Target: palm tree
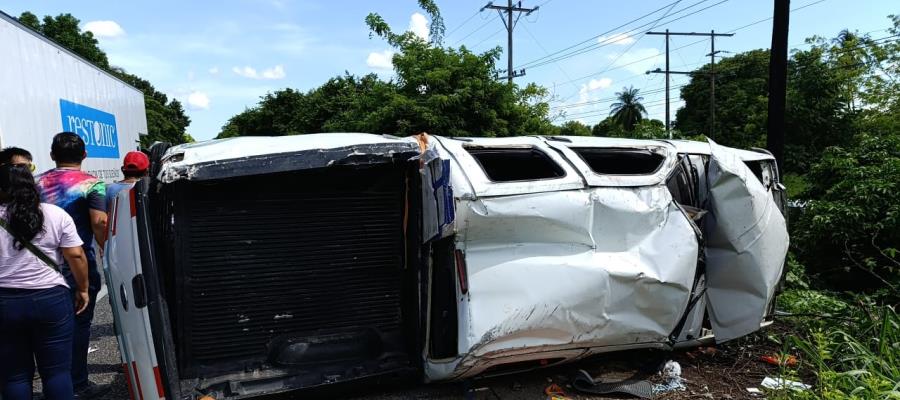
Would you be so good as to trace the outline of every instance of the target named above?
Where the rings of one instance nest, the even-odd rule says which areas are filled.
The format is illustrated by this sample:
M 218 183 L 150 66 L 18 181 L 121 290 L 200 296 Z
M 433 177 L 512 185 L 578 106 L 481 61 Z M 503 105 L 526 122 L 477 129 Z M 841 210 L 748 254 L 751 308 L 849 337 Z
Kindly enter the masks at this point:
M 624 130 L 629 132 L 633 130 L 635 125 L 643 119 L 643 116 L 647 114 L 645 107 L 640 103 L 644 98 L 638 95 L 639 89 L 636 89 L 632 86 L 627 88 L 623 87 L 623 91 L 616 93 L 618 101 L 612 104 L 610 113 L 615 123 L 621 126 Z

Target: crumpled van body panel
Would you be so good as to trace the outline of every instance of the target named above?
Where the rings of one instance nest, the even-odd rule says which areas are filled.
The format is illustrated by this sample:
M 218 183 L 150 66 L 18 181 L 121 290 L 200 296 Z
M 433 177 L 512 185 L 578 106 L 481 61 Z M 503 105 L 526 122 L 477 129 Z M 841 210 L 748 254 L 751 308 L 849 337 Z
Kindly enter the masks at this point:
M 426 376 L 433 380 L 461 378 L 483 373 L 501 373 L 577 359 L 593 353 L 631 348 L 671 348 L 714 338 L 725 341 L 759 329 L 774 293 L 784 259 L 783 249 L 764 248 L 765 261 L 750 256 L 740 267 L 748 281 L 724 280 L 708 271 L 744 257 L 734 252 L 720 256 L 708 243 L 729 242 L 732 232 L 724 232 L 711 216 L 737 223 L 753 216 L 735 216 L 737 203 L 750 201 L 745 184 L 722 188 L 697 171 L 677 145 L 661 141 L 567 137 L 563 138 L 439 139 L 444 157 L 453 160 L 452 173 L 457 209 L 455 246 L 462 261 L 457 295 L 458 331 L 457 352 L 427 359 Z M 765 159 L 771 157 L 719 147 L 712 152 L 708 143 L 691 147 L 707 149 L 699 166 L 716 170 L 719 157 Z M 709 330 L 705 310 L 726 310 L 729 303 L 743 318 L 727 320 Z M 535 163 L 519 155 L 525 147 L 556 163 L 557 172 L 535 172 Z M 784 242 L 784 222 L 774 219 L 762 243 Z M 677 177 L 688 183 L 691 195 L 674 198 L 671 190 Z M 740 163 L 733 168 L 752 178 L 747 166 Z M 495 161 L 508 151 L 506 167 Z M 751 297 L 756 301 L 733 306 Z M 757 196 L 760 201 L 774 196 Z

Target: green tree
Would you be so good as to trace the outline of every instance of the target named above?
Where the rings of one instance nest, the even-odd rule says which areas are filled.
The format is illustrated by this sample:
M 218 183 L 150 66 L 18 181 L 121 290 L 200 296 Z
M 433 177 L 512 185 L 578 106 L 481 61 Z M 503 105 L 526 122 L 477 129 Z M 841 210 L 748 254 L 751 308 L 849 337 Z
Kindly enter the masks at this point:
M 725 58 L 717 62 L 716 95 L 716 115 L 715 140 L 726 145 L 742 148 L 764 145 L 767 112 L 768 68 L 769 57 L 767 50 L 753 50 Z M 675 128 L 689 135 L 709 135 L 711 131 L 709 65 L 700 68 L 692 74 L 690 82 L 681 89 L 681 96 L 685 103 L 676 113 Z
M 880 114 L 879 110 L 891 109 L 891 100 L 899 92 L 897 64 L 900 50 L 895 41 L 881 42 L 848 30 L 843 30 L 832 40 L 814 37 L 807 41 L 812 47 L 807 50 L 793 52 L 789 60 L 786 111 L 786 155 L 785 164 L 787 172 L 801 174 L 806 173 L 827 147 L 834 146 L 846 146 L 851 139 L 862 131 L 857 122 Z M 754 50 L 723 59 L 716 66 L 716 141 L 734 147 L 764 147 L 766 140 L 767 102 L 768 97 L 768 50 Z M 688 134 L 708 134 L 712 131 L 709 107 L 710 90 L 709 77 L 710 68 L 707 64 L 696 71 L 680 93 L 686 104 L 677 111 L 676 128 Z M 895 27 L 891 33 L 896 35 L 898 17 L 892 16 Z
M 611 110 L 610 114 L 613 118 L 613 121 L 620 126 L 627 132 L 634 130 L 635 125 L 643 119 L 643 116 L 648 113 L 642 103 L 643 97 L 639 96 L 639 90 L 632 87 L 624 88 L 621 92 L 616 93 L 617 101 L 610 106 Z
M 635 125 L 633 130 L 628 137 L 640 139 L 662 139 L 667 138 L 667 135 L 664 122 L 656 119 L 643 119 Z
M 110 65 L 106 54 L 98 47 L 98 42 L 91 32 L 87 31 L 82 32 L 79 27 L 80 21 L 69 13 L 61 14 L 55 17 L 45 16 L 41 22 L 35 14 L 26 11 L 20 15 L 19 21 L 54 41 L 88 60 L 103 69 L 109 69 Z
M 579 121 L 572 120 L 566 122 L 559 128 L 558 135 L 565 136 L 592 136 L 591 126 L 586 125 Z
M 622 127 L 615 122 L 612 117 L 607 117 L 596 124 L 592 127 L 591 132 L 593 136 L 604 137 L 624 137 L 625 133 Z
M 422 0 L 418 3 L 431 19 L 430 41 L 423 40 L 410 32 L 397 33 L 377 14 L 370 14 L 365 18 L 372 37 L 380 37 L 397 51 L 392 60 L 396 77 L 388 81 L 379 80 L 376 75 L 358 77 L 347 74 L 331 79 L 322 86 L 304 93 L 288 89 L 265 95 L 258 105 L 235 116 L 225 125 L 219 137 L 262 134 L 283 135 L 319 132 L 354 131 L 403 135 L 425 131 L 435 134 L 454 136 L 506 136 L 553 133 L 555 129 L 547 117 L 549 110 L 546 89 L 532 84 L 521 88 L 498 81 L 496 65 L 501 49 L 493 49 L 478 55 L 464 48 L 442 47 L 443 23 L 438 9 L 432 1 Z
M 900 199 L 897 195 L 900 191 L 900 131 L 860 133 L 845 147 L 831 147 L 822 154 L 820 161 L 814 164 L 808 177 L 809 186 L 803 196 L 808 203 L 794 225 L 792 242 L 796 242 L 794 248 L 803 263 L 816 267 L 814 271 L 843 288 L 876 287 L 890 286 L 893 290 L 900 289 Z
M 61 14 L 55 17 L 45 16 L 41 22 L 34 13 L 24 12 L 19 17 L 20 22 L 49 38 L 143 92 L 145 99 L 145 110 L 148 128 L 147 135 L 141 136 L 141 145 L 146 147 L 159 140 L 176 144 L 188 142 L 190 138 L 185 132 L 190 122 L 180 102 L 174 99 L 169 100 L 165 94 L 157 90 L 147 81 L 116 67 L 110 66 L 107 56 L 100 48 L 92 33 L 88 31 L 82 32 L 79 27 L 80 21 L 70 14 Z

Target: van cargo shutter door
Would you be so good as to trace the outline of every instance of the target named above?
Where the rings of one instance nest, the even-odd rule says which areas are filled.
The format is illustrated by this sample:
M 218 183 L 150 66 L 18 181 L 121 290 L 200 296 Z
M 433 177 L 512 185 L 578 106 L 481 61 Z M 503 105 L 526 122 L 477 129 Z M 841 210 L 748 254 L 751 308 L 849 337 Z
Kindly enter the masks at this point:
M 775 202 L 771 189 L 766 189 L 737 155 L 729 150 L 710 141 L 712 157 L 708 174 L 711 218 L 707 219 L 704 229 L 707 240 L 706 248 L 708 312 L 717 343 L 723 342 L 746 335 L 759 329 L 781 275 L 788 246 L 788 237 L 785 220 Z

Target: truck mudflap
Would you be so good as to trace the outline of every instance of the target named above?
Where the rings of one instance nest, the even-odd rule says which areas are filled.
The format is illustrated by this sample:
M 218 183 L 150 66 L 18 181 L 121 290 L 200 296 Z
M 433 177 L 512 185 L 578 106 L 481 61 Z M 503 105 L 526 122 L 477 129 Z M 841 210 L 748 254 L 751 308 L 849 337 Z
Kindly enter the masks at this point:
M 775 201 L 772 187 L 767 188 L 756 178 L 737 153 L 715 143 L 710 140 L 711 158 L 708 174 L 710 202 L 710 216 L 705 220 L 707 277 L 707 308 L 716 341 L 723 342 L 743 336 L 758 330 L 765 317 L 782 273 L 788 246 L 788 236 L 785 219 Z
M 122 362 L 129 393 L 131 399 L 166 399 L 166 393 L 163 377 L 165 372 L 161 371 L 157 358 L 148 305 L 151 300 L 151 296 L 142 266 L 142 256 L 139 243 L 138 214 L 135 189 L 120 191 L 113 203 L 113 207 L 110 211 L 108 238 L 103 264 Z

